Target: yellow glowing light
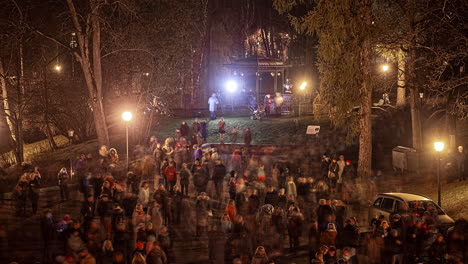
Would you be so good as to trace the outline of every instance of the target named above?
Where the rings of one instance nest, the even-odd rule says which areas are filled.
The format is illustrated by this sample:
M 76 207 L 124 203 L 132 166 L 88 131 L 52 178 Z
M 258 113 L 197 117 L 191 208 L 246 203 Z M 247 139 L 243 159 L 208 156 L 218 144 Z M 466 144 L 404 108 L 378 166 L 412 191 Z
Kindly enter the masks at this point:
M 55 65 L 54 68 L 57 72 L 60 72 L 62 70 L 62 66 L 60 65 Z
M 444 150 L 444 143 L 442 142 L 435 142 L 434 145 L 435 150 L 438 152 L 440 152 Z
M 303 81 L 305 82 L 302 82 L 300 86 L 300 90 L 305 90 L 306 86 L 307 86 L 307 82 Z
M 128 122 L 129 121 L 131 120 L 133 116 L 131 112 L 123 112 L 122 117 L 123 120 Z
M 382 65 L 382 71 L 387 72 L 390 68 L 391 67 L 387 64 L 383 64 L 385 65 Z

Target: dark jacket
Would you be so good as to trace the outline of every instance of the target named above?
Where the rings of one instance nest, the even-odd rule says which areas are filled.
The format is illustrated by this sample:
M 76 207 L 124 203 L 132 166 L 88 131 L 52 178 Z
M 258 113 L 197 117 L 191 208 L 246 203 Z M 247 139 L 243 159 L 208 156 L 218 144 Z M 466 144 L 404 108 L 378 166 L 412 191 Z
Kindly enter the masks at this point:
M 275 191 L 271 191 L 273 192 L 267 192 L 265 196 L 265 204 L 272 204 L 275 208 L 278 204 L 279 197 L 277 192 Z
M 342 233 L 341 240 L 341 245 L 344 247 L 348 247 L 346 246 L 357 248 L 359 245 L 359 239 L 360 235 L 359 231 L 359 227 L 355 225 L 347 224 L 344 228 Z
M 225 176 L 226 176 L 226 167 L 222 164 L 218 164 L 214 166 L 213 176 L 213 180 L 218 182 L 222 182 L 223 181 Z

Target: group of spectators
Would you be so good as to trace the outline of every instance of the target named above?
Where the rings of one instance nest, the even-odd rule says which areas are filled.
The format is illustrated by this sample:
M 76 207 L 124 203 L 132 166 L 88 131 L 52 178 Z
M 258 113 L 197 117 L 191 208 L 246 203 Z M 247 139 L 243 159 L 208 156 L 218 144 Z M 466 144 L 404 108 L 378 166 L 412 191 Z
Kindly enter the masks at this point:
M 49 209 L 40 220 L 44 246 L 44 263 L 128 263 L 178 263 L 176 241 L 208 241 L 209 263 L 259 264 L 276 263 L 291 263 L 287 260 L 306 249 L 310 263 L 328 264 L 343 263 L 351 264 L 360 263 L 463 263 L 466 259 L 467 245 L 464 240 L 468 227 L 465 221 L 460 221 L 446 233 L 441 233 L 432 212 L 419 214 L 395 215 L 387 222 L 383 216 L 373 221 L 371 231 L 364 233 L 356 217 L 351 216 L 351 204 L 359 200 L 355 166 L 342 155 L 323 155 L 320 170 L 313 174 L 301 170 L 300 163 L 276 161 L 253 155 L 248 144 L 237 147 L 230 153 L 213 148 L 201 148 L 206 139 L 199 139 L 203 125 L 196 119 L 191 128 L 185 123 L 176 131 L 176 135 L 161 142 L 155 137 L 151 137 L 147 146 L 137 148 L 134 153 L 135 160 L 129 172 L 123 175 L 112 168 L 120 163 L 116 151 L 101 149 L 98 158 L 83 155 L 75 161 L 75 169 L 83 199 L 79 215 L 54 217 Z M 35 169 L 26 174 L 23 185 L 34 192 L 40 182 L 40 173 Z M 63 168 L 57 176 L 63 200 L 69 199 L 66 181 L 70 176 Z M 57 239 L 61 246 L 58 250 L 52 246 Z

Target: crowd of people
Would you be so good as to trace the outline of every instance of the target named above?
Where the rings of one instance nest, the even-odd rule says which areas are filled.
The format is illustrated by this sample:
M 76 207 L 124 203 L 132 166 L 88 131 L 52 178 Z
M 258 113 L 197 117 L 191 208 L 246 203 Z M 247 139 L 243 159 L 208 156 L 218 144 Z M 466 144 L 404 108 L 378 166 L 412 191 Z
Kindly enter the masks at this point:
M 467 244 L 464 239 L 468 228 L 466 221 L 459 221 L 446 233 L 440 233 L 434 215 L 428 210 L 420 214 L 393 215 L 389 221 L 382 216 L 373 221 L 371 230 L 364 233 L 358 218 L 351 215 L 350 205 L 360 199 L 357 189 L 357 178 L 354 164 L 342 155 L 323 154 L 320 169 L 315 173 L 304 173 L 297 164 L 277 161 L 267 162 L 251 153 L 249 143 L 236 147 L 232 153 L 221 153 L 215 148 L 201 148 L 208 135 L 203 130 L 208 124 L 195 120 L 190 128 L 184 121 L 174 137 L 162 141 L 152 136 L 147 146 L 137 148 L 133 154 L 135 161 L 127 174 L 118 173 L 119 160 L 116 150 L 101 148 L 97 157 L 81 155 L 75 162 L 75 176 L 78 180 L 83 199 L 79 215 L 54 217 L 48 209 L 40 220 L 44 246 L 44 263 L 114 263 L 159 263 L 178 263 L 174 240 L 202 240 L 208 242 L 209 263 L 259 264 L 284 263 L 285 258 L 307 251 L 310 263 L 334 264 L 339 263 L 356 264 L 360 259 L 362 263 L 462 263 L 466 260 Z M 37 211 L 37 192 L 41 177 L 37 168 L 28 168 L 16 188 L 28 190 L 25 195 L 31 197 L 33 213 Z M 57 175 L 62 200 L 69 199 L 67 185 L 70 175 L 64 167 Z M 228 129 L 222 118 L 218 123 L 219 131 Z M 60 241 L 61 249 L 51 247 L 56 240 Z M 25 213 L 23 205 L 17 214 Z

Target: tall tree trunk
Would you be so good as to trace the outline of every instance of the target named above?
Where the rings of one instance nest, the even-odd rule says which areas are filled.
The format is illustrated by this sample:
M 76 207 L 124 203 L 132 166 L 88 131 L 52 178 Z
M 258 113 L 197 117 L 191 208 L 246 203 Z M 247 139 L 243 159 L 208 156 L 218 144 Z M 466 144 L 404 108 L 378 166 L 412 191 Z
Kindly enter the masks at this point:
M 45 128 L 44 126 L 45 134 L 47 135 L 51 149 L 55 150 L 58 149 L 57 145 L 55 142 L 50 125 L 49 110 L 49 97 L 47 79 L 47 68 L 46 70 L 47 65 L 46 64 L 43 68 L 44 98 L 44 103 L 45 107 L 44 112 L 44 116 Z
M 89 99 L 91 103 L 97 138 L 100 145 L 109 145 L 109 138 L 105 112 L 103 104 L 102 81 L 101 48 L 100 23 L 99 20 L 99 7 L 101 4 L 102 0 L 89 0 L 91 12 L 89 15 L 90 18 L 85 28 L 92 27 L 92 32 L 83 31 L 83 28 L 80 23 L 79 16 L 74 5 L 73 0 L 67 0 L 67 2 L 71 16 L 75 29 L 77 32 L 77 38 L 79 46 L 79 53 L 74 51 L 74 56 L 80 64 L 82 68 L 88 90 Z M 92 59 L 90 56 L 90 51 L 92 54 Z M 92 41 L 90 46 L 90 37 Z
M 407 9 L 408 30 L 408 54 L 407 77 L 407 86 L 410 91 L 410 103 L 412 126 L 412 144 L 413 148 L 420 152 L 422 149 L 422 136 L 421 119 L 420 108 L 421 108 L 418 89 L 415 84 L 416 80 L 415 76 L 416 48 L 415 16 L 415 9 L 416 5 L 415 0 L 407 0 Z
M 398 67 L 397 65 L 398 70 L 397 79 L 397 87 L 398 85 L 397 91 L 396 106 L 404 106 L 406 103 L 406 98 L 405 75 L 406 67 L 405 56 L 405 52 L 401 49 L 400 48 L 397 54 L 397 61 Z
M 8 92 L 5 79 L 6 75 L 4 71 L 3 64 L 2 60 L 0 58 L 0 85 L 2 90 L 2 94 L 3 108 L 7 125 L 11 136 L 11 140 L 10 144 L 15 143 L 16 139 L 16 137 L 14 125 L 12 120 L 10 104 L 9 103 Z
M 16 138 L 16 149 L 15 154 L 18 164 L 21 164 L 24 160 L 24 156 L 23 133 L 23 117 L 24 97 L 23 99 L 25 89 L 24 86 L 24 59 L 23 44 L 23 40 L 24 39 L 20 38 L 19 43 L 19 77 L 17 83 L 17 98 L 16 121 L 16 132 L 15 130 Z
M 358 176 L 365 180 L 370 179 L 371 175 L 372 157 L 372 124 L 371 120 L 372 92 L 372 88 L 370 76 L 371 76 L 371 45 L 368 35 L 363 42 L 360 54 L 361 58 L 361 68 L 364 79 L 361 88 L 360 106 L 359 127 L 360 129 L 359 142 Z M 364 10 L 364 19 L 366 24 L 370 27 L 372 21 L 371 17 L 372 7 L 370 0 L 363 0 Z

